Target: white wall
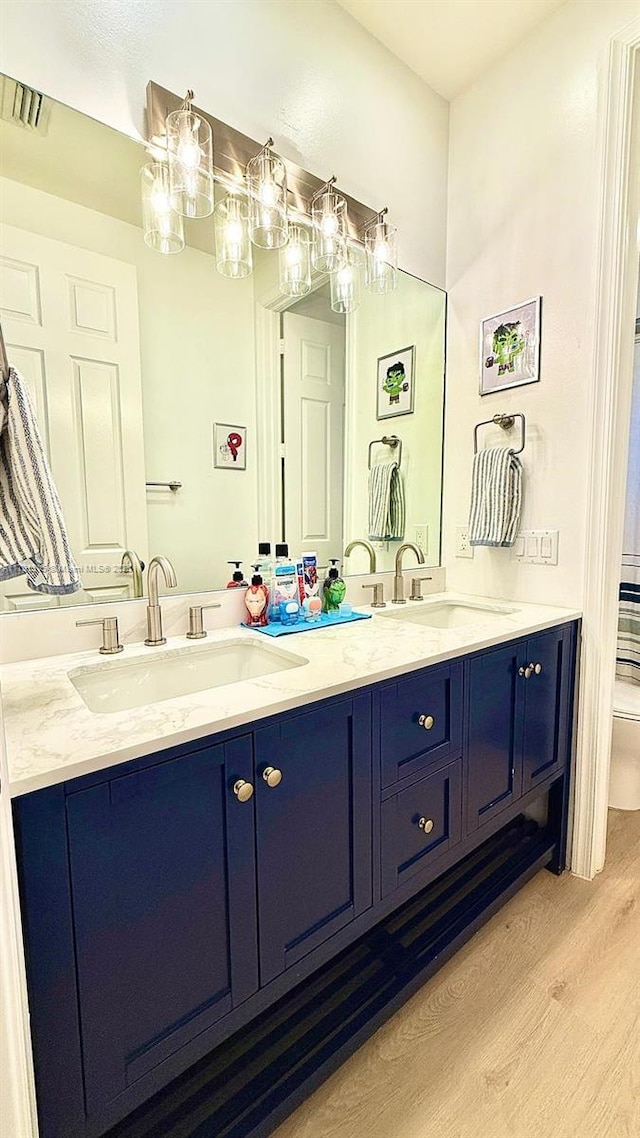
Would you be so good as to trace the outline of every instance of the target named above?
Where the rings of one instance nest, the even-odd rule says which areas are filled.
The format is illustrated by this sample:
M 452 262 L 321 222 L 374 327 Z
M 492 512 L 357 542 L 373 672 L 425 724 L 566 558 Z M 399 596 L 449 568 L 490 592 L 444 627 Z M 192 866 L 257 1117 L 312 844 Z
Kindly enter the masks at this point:
M 449 291 L 444 532 L 444 555 L 450 587 L 539 601 L 579 604 L 582 594 L 586 536 L 587 455 L 594 344 L 599 177 L 598 96 L 611 37 L 640 12 L 639 0 L 571 1 L 541 25 L 451 105 L 447 281 Z M 560 529 L 560 559 L 557 567 L 518 565 L 509 550 L 476 550 L 474 561 L 454 559 L 455 526 L 467 522 L 474 424 L 500 411 L 523 411 L 527 418 L 527 444 L 523 457 L 526 481 L 523 527 Z M 481 398 L 478 393 L 478 326 L 481 318 L 537 294 L 543 295 L 541 383 Z
M 253 280 L 229 281 L 217 274 L 213 257 L 188 246 L 178 257 L 162 257 L 145 247 L 140 228 L 9 179 L 0 179 L 3 219 L 10 224 L 133 264 L 137 272 L 138 286 L 146 478 L 154 481 L 177 479 L 183 483 L 181 491 L 149 490 L 147 496 L 150 555 L 163 553 L 174 563 L 181 592 L 223 587 L 229 578 L 228 558 L 254 559 L 258 545 L 254 314 Z M 247 471 L 215 470 L 213 464 L 213 422 L 240 424 L 248 429 Z
M 178 93 L 192 86 L 201 105 L 257 140 L 272 134 L 282 154 L 321 176 L 336 173 L 344 190 L 375 208 L 387 204 L 400 231 L 402 267 L 444 286 L 448 104 L 386 50 L 332 0 L 219 0 L 212 2 L 161 0 L 131 3 L 109 0 L 88 4 L 82 0 L 23 0 L 3 5 L 0 69 L 129 134 L 142 133 L 146 82 L 151 79 Z

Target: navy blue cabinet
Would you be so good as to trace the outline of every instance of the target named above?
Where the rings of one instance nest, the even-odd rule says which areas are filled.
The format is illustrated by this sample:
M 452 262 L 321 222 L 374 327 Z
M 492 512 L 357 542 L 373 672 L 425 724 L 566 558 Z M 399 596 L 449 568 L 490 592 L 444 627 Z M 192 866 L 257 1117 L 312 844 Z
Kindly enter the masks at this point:
M 517 801 L 521 796 L 560 772 L 568 760 L 571 731 L 570 717 L 574 629 L 571 625 L 477 655 L 467 662 L 466 823 L 468 832 L 478 829 Z
M 264 985 L 333 935 L 371 905 L 371 696 L 364 696 L 352 701 L 337 702 L 255 732 L 257 861 L 259 910 L 260 976 Z
M 69 794 L 66 807 L 86 1104 L 88 1113 L 98 1110 L 195 1035 L 208 1028 L 258 988 L 255 934 L 255 891 L 252 803 L 240 804 L 231 789 L 236 777 L 252 778 L 251 738 L 246 736 Z
M 408 675 L 352 697 L 341 697 L 265 721 L 250 731 L 231 732 L 18 798 L 14 804 L 41 1138 L 97 1138 L 221 1042 L 289 992 L 299 993 L 301 981 L 399 907 L 519 812 L 520 797 L 553 784 L 553 813 L 566 815 L 566 780 L 559 779 L 569 762 L 576 625 L 566 625 L 530 638 Z M 556 861 L 564 862 L 561 836 Z

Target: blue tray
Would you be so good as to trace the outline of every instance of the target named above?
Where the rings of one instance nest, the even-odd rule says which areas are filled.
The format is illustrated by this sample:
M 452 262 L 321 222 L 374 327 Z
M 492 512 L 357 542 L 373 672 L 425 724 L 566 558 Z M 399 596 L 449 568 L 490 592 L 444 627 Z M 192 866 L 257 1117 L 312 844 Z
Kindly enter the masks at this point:
M 259 626 L 243 624 L 243 626 L 271 637 L 276 637 L 303 632 L 307 632 L 329 627 L 334 627 L 338 625 L 371 618 L 371 614 L 354 611 L 350 614 L 342 614 L 330 617 L 327 613 L 322 613 L 319 621 L 312 622 L 300 621 L 295 624 L 284 625 L 278 622 L 271 623 L 266 626 Z

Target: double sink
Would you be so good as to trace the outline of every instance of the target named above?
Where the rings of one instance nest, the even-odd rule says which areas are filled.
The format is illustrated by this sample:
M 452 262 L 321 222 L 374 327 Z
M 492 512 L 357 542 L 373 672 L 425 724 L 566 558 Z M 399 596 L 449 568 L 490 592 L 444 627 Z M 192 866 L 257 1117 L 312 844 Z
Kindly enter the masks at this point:
M 200 647 L 171 649 L 140 658 L 78 668 L 69 674 L 69 679 L 91 712 L 98 713 L 121 712 L 243 681 L 262 677 L 306 665 L 309 661 L 302 656 L 256 640 L 242 637 Z M 439 629 L 452 629 L 474 624 L 493 615 L 503 615 L 518 612 L 517 608 L 499 603 L 493 604 L 463 600 L 443 599 L 418 605 L 410 605 L 380 614 L 380 618 Z

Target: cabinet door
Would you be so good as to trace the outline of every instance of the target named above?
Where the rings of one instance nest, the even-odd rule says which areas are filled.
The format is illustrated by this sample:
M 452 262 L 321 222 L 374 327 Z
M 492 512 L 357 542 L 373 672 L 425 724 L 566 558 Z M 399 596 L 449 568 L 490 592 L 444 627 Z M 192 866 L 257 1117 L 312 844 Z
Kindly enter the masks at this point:
M 528 663 L 535 667 L 525 685 L 525 705 L 523 747 L 523 794 L 533 788 L 536 784 L 561 770 L 565 763 L 569 733 L 568 714 L 568 695 L 571 667 L 569 634 L 567 630 L 556 629 L 528 640 L 527 649 Z
M 295 716 L 255 733 L 257 855 L 260 944 L 260 977 L 263 985 L 308 954 L 371 905 L 371 731 L 370 696 L 365 696 Z M 277 785 L 269 786 L 264 775 L 271 766 L 283 776 Z
M 518 675 L 518 669 L 524 658 L 526 645 L 521 641 L 503 648 L 483 653 L 467 663 L 468 688 L 467 795 L 467 831 L 471 832 L 512 804 L 521 794 L 522 777 L 521 732 L 524 703 L 524 678 Z
M 169 1055 L 217 1021 L 257 988 L 253 819 L 253 801 L 239 803 L 232 790 L 235 778 L 252 779 L 250 736 L 179 757 L 70 795 L 66 803 L 87 1112 L 99 1109 Z

